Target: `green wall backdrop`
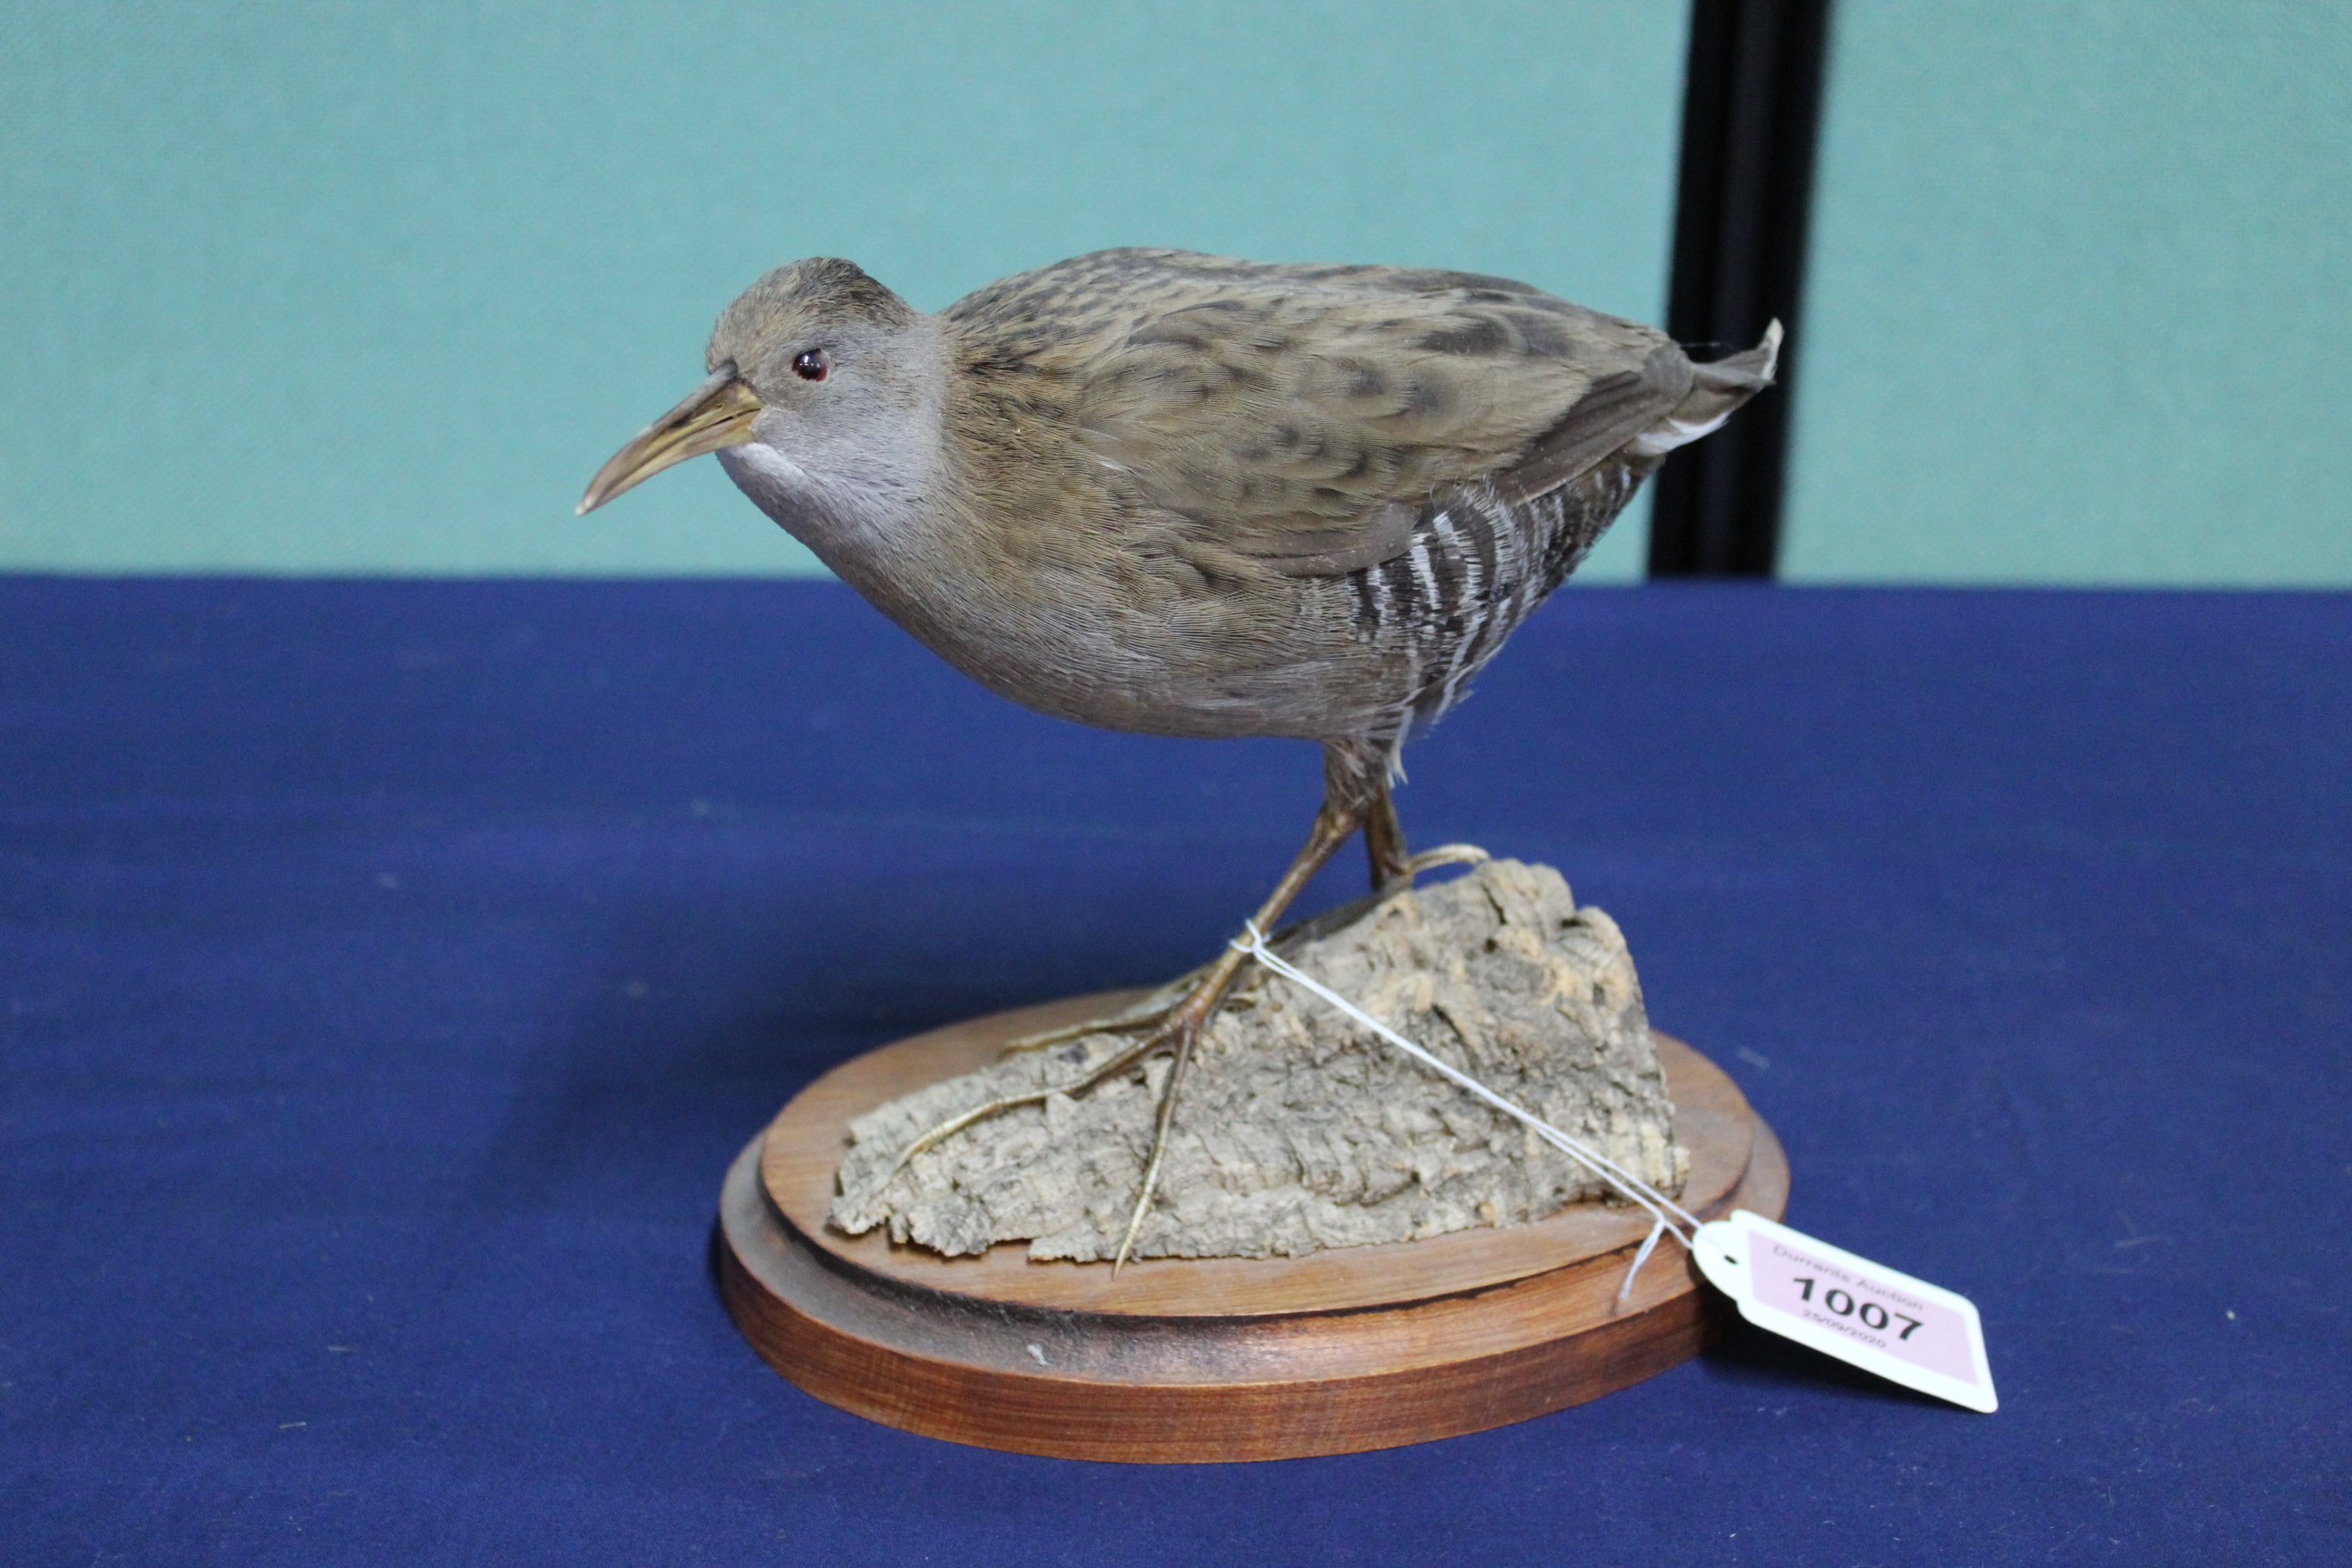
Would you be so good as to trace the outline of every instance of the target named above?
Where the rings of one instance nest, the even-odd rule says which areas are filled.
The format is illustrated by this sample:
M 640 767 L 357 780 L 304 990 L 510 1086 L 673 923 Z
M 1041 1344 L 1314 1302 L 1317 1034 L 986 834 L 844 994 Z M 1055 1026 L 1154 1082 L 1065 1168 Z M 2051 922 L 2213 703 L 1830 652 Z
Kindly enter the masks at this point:
M 1497 4 L 788 5 L 68 5 L 35 0 L 0 16 L 0 570 L 767 574 L 814 564 L 698 463 L 584 521 L 568 508 L 598 460 L 691 382 L 716 310 L 769 264 L 804 254 L 847 254 L 929 309 L 1001 274 L 1106 244 L 1162 243 L 1269 258 L 1402 260 L 1505 272 L 1644 320 L 1662 314 L 1685 33 L 1677 0 Z M 1783 563 L 1794 580 L 2352 584 L 2352 525 L 2336 461 L 2352 444 L 2352 8 L 2173 0 L 1837 0 Z M 1638 576 L 1645 528 L 1638 513 L 1604 542 L 1588 579 Z
M 848 255 L 927 309 L 1005 273 L 1108 244 L 1154 243 L 1269 258 L 1403 261 L 1514 274 L 1605 310 L 1655 320 L 1663 308 L 1685 19 L 1661 0 L 1429 6 L 1388 0 L 1318 4 L 465 5 L 17 3 L 0 29 L 0 570 L 417 573 L 760 573 L 814 569 L 706 463 L 690 465 L 584 521 L 570 506 L 600 460 L 700 376 L 700 345 L 719 306 L 769 265 L 807 254 Z M 1593 577 L 1638 576 L 1643 533 L 1637 518 L 1603 546 Z
M 1782 567 L 1792 580 L 2352 584 L 2352 511 L 2343 479 L 2352 443 L 2352 7 L 2240 0 L 1835 0 Z

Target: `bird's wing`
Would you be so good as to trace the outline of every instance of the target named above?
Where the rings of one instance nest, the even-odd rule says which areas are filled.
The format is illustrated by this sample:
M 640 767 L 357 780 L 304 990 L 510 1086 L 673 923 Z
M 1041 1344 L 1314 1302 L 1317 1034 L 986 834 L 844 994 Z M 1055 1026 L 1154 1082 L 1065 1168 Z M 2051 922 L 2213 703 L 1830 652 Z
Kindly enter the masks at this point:
M 1190 522 L 1197 542 L 1292 575 L 1339 574 L 1393 558 L 1407 549 L 1423 504 L 1444 486 L 1485 481 L 1515 497 L 1531 497 L 1570 482 L 1673 412 L 1691 386 L 1691 364 L 1664 335 L 1497 278 L 1391 268 L 1272 266 L 1162 250 L 1100 252 L 1004 281 L 949 311 L 1004 370 L 1017 364 L 1054 386 L 1081 449 L 1154 507 Z

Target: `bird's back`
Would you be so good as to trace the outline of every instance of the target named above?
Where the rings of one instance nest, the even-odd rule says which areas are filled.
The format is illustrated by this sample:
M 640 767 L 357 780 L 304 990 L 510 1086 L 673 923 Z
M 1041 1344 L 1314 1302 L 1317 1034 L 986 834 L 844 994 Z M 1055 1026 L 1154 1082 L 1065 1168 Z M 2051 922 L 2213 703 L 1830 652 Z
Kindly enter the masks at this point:
M 1401 268 L 1266 264 L 1163 250 L 1122 249 L 1087 255 L 1003 280 L 963 300 L 945 312 L 976 382 L 1045 402 L 1093 458 L 1131 474 L 1149 497 L 1239 550 L 1276 559 L 1378 553 L 1397 528 L 1373 521 L 1382 508 L 1507 469 L 1599 391 L 1639 387 L 1655 408 L 1670 407 L 1688 385 L 1688 363 L 1664 335 L 1496 277 Z M 1621 405 L 1622 424 L 1643 414 Z
M 976 541 L 1007 570 L 1033 573 L 1074 621 L 1068 630 L 1035 621 L 1026 640 L 1043 658 L 1024 701 L 1090 721 L 1175 733 L 1365 737 L 1436 717 L 1524 616 L 1569 574 L 1664 452 L 1679 414 L 1704 425 L 1710 375 L 1656 331 L 1586 310 L 1506 279 L 1402 268 L 1263 264 L 1159 249 L 1097 252 L 999 281 L 949 308 L 951 399 Z M 1724 405 L 1724 412 L 1769 378 L 1769 363 Z

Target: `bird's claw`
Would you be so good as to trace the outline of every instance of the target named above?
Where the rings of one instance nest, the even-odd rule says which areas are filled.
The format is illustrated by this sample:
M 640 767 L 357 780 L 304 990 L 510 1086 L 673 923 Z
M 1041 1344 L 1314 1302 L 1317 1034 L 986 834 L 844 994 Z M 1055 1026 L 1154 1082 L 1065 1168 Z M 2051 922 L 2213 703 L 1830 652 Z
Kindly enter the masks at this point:
M 1108 1015 L 1015 1039 L 999 1049 L 1000 1059 L 1021 1054 L 1028 1054 L 1092 1035 L 1136 1032 L 1154 1027 L 1197 982 L 1202 971 L 1198 968 L 1158 988 Z
M 1113 1261 L 1114 1278 L 1129 1260 L 1154 1194 L 1171 1131 L 1180 1077 L 1215 1004 L 1203 1005 L 1198 985 L 1179 1001 L 1158 1002 L 1172 986 L 1107 1019 L 1031 1037 L 1006 1048 L 1032 1050 L 1090 1034 L 1144 1029 L 1143 1037 L 1093 1066 L 1070 1081 L 1005 1096 L 966 1110 L 923 1131 L 900 1152 L 884 1183 L 895 1178 L 912 1159 L 972 1125 L 1024 1106 L 1042 1103 L 1056 1093 L 1076 1096 L 1158 1054 L 1173 1050 L 1176 1059 L 1161 1086 L 1153 1142 L 1123 1237 Z
M 967 1128 L 1025 1105 L 1041 1104 L 1055 1094 L 1075 1095 L 1092 1088 L 1161 1048 L 1154 1033 L 1106 1058 L 1067 1083 L 1045 1086 L 982 1103 L 936 1123 L 917 1135 L 898 1154 L 887 1179 L 894 1178 L 912 1159 Z M 1138 1022 L 1126 1022 L 1124 1013 L 1111 1021 L 1090 1023 L 1018 1041 L 1005 1050 L 1032 1050 L 1096 1033 L 1123 1032 L 1130 1027 L 1152 1027 L 1174 1009 L 1162 1006 L 1156 1015 Z
M 1437 847 L 1411 856 L 1404 865 L 1408 882 L 1427 871 L 1444 865 L 1477 866 L 1492 859 L 1490 853 L 1480 847 L 1465 843 L 1455 843 Z

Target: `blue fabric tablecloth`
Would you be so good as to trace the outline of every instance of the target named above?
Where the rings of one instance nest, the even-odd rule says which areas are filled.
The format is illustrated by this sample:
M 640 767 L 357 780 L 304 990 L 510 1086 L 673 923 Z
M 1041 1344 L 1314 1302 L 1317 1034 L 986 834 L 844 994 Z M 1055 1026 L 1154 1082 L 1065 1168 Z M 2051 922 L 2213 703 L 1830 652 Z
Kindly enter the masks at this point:
M 792 1389 L 738 1341 L 707 1272 L 713 1201 L 728 1160 L 802 1082 L 850 1053 L 959 1016 L 1163 976 L 1211 954 L 1292 853 L 1318 787 L 1309 747 L 1111 737 L 1029 716 L 969 686 L 834 584 L 14 580 L 0 580 L 0 1552 L 8 1563 L 2307 1563 L 2352 1561 L 2352 1346 L 2343 1238 L 2352 1202 L 2352 596 L 1664 588 L 1564 593 L 1495 665 L 1476 699 L 1408 755 L 1407 830 L 1556 864 L 1628 931 L 1655 1020 L 1723 1062 L 1782 1135 L 1796 1173 L 1790 1223 L 1978 1301 L 2004 1407 L 1982 1417 L 1908 1395 L 1744 1330 L 1720 1351 L 1607 1400 L 1501 1431 L 1381 1454 L 1258 1466 L 1150 1468 L 1063 1463 L 968 1449 L 868 1425 Z M 1353 853 L 1312 897 L 1356 890 Z

